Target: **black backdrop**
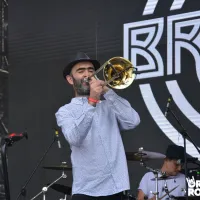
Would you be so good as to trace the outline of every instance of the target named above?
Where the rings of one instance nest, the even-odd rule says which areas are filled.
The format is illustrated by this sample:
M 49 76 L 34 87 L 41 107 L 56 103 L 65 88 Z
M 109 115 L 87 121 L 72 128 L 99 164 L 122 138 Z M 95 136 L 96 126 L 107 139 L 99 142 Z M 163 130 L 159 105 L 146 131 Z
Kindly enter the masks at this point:
M 45 0 L 41 1 L 33 0 L 26 1 L 22 0 L 15 1 L 9 0 L 9 59 L 10 65 L 9 69 L 10 73 L 9 82 L 9 132 L 15 132 L 28 131 L 29 139 L 20 141 L 13 146 L 9 148 L 9 175 L 11 194 L 12 199 L 15 199 L 20 189 L 27 179 L 39 159 L 50 144 L 53 138 L 54 131 L 53 130 L 56 126 L 55 118 L 54 114 L 59 107 L 69 102 L 73 95 L 73 91 L 62 78 L 62 70 L 68 61 L 70 56 L 74 55 L 77 51 L 85 51 L 90 57 L 97 58 L 102 64 L 108 59 L 115 56 L 123 56 L 123 26 L 125 23 L 134 22 L 177 14 L 195 11 L 199 10 L 200 4 L 198 0 L 187 0 L 181 9 L 170 11 L 170 7 L 174 1 L 159 1 L 153 15 L 142 15 L 147 0 L 135 0 L 121 1 L 107 0 L 97 1 L 87 0 L 83 1 L 77 0 L 69 1 L 59 0 L 60 1 Z M 153 78 L 136 80 L 129 88 L 116 92 L 127 99 L 140 115 L 141 119 L 141 123 L 135 130 L 122 133 L 125 149 L 127 151 L 136 151 L 141 146 L 150 151 L 165 153 L 166 146 L 173 142 L 165 136 L 162 131 L 156 124 L 148 110 L 143 100 L 139 86 L 146 83 L 150 84 L 161 109 L 164 113 L 166 103 L 169 93 L 166 87 L 165 81 L 173 80 L 177 80 L 185 96 L 198 113 L 200 113 L 199 100 L 199 84 L 196 75 L 194 58 L 189 54 L 187 50 L 183 50 L 182 74 Z M 46 170 L 40 167 L 34 176 L 27 188 L 27 199 L 29 199 L 38 193 L 45 184 L 49 183 L 57 178 L 62 174 L 58 171 Z M 63 136 L 61 136 L 62 149 L 58 149 L 56 144 L 51 148 L 42 165 L 58 165 L 62 161 L 66 161 L 70 166 L 70 150 L 68 145 Z M 141 167 L 138 162 L 128 161 L 131 185 L 131 191 L 135 194 L 140 179 L 146 170 Z M 189 121 L 175 105 L 173 106 L 177 114 L 188 131 L 198 145 L 200 145 L 199 128 Z M 159 48 L 166 64 L 166 59 L 164 55 L 166 51 L 166 33 Z M 50 189 L 47 195 L 48 199 L 58 199 L 63 195 Z M 59 182 L 66 185 L 71 186 L 72 180 L 71 172 L 67 172 L 68 178 Z M 152 161 L 148 163 L 151 166 L 159 168 L 161 161 Z M 178 127 L 171 116 L 169 120 L 174 126 Z

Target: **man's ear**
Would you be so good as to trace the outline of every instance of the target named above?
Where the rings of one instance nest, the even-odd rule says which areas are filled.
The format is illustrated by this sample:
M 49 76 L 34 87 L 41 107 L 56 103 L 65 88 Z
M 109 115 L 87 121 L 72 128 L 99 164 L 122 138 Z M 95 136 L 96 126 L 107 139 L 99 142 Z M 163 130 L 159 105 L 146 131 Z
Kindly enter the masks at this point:
M 66 76 L 66 80 L 67 80 L 69 84 L 73 85 L 73 80 L 72 76 L 68 75 Z

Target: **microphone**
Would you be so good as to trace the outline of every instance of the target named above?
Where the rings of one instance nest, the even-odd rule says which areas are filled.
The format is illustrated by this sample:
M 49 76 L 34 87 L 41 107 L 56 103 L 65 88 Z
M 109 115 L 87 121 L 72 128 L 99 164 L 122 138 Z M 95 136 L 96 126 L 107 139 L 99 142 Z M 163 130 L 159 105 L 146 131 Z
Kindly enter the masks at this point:
M 170 104 L 172 100 L 172 95 L 170 94 L 169 98 L 168 98 L 165 112 L 164 114 L 166 118 L 167 116 Z
M 23 132 L 25 133 L 18 133 L 20 134 L 14 133 L 12 133 L 4 137 L 6 143 L 10 146 L 15 142 L 20 140 L 24 138 L 24 136 L 27 140 L 28 138 L 27 132 Z
M 57 141 L 58 147 L 59 148 L 61 148 L 61 144 L 59 138 L 59 134 L 58 130 L 55 129 L 55 136 Z

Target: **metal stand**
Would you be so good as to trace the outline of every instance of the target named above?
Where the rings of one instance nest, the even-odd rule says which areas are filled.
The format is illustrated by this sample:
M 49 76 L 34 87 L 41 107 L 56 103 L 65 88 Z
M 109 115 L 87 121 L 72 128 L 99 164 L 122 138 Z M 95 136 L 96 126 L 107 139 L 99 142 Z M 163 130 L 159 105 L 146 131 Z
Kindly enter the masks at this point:
M 57 137 L 55 135 L 53 139 L 53 140 L 43 155 L 40 159 L 36 166 L 33 170 L 30 176 L 27 181 L 26 181 L 24 185 L 21 189 L 16 199 L 17 200 L 21 197 L 19 196 L 21 196 L 25 197 L 26 195 L 26 188 L 33 176 L 37 170 L 41 163 L 44 159 L 46 155 L 49 151 L 53 144 L 57 141 Z
M 158 188 L 158 174 L 161 174 L 162 176 L 166 176 L 166 173 L 156 169 L 154 169 L 150 167 L 146 166 L 146 165 L 143 160 L 140 160 L 140 165 L 143 166 L 150 171 L 154 173 L 156 183 L 155 186 L 156 191 L 151 193 L 154 194 L 156 198 L 156 200 L 162 200 L 165 196 L 169 196 L 169 198 L 171 198 L 173 197 L 169 194 L 178 187 L 179 187 L 179 185 L 170 190 L 169 191 L 166 184 L 166 180 L 165 183 L 164 189 L 166 194 L 159 198 L 158 195 L 159 195 Z
M 8 175 L 7 160 L 7 145 L 4 139 L 2 137 L 1 144 L 1 154 L 2 162 L 3 172 L 4 180 L 5 192 L 6 200 L 10 200 L 10 196 L 9 181 Z
M 43 200 L 46 200 L 46 194 L 48 190 L 49 186 L 50 188 L 51 186 L 62 178 L 67 178 L 67 175 L 63 172 L 65 171 L 63 171 L 61 176 L 53 182 L 47 186 L 43 187 L 41 191 L 42 192 L 40 192 L 35 196 L 30 200 L 32 200 L 36 198 L 41 194 L 43 194 Z
M 156 182 L 155 187 L 155 192 L 151 192 L 155 195 L 156 199 L 157 200 L 159 200 L 158 195 L 159 195 L 158 188 L 158 174 L 166 175 L 164 174 L 166 173 L 163 173 L 159 170 L 157 170 L 147 166 L 146 165 L 143 160 L 140 160 L 140 165 L 144 167 L 148 170 L 152 172 L 153 172 L 153 173 L 155 177 L 155 184 Z
M 59 200 L 67 200 L 67 195 L 65 193 L 64 199 L 62 198 Z
M 165 182 L 164 186 L 164 190 L 166 194 L 169 198 L 171 198 L 170 194 L 168 193 L 170 193 L 167 186 L 166 180 L 164 180 Z
M 184 154 L 185 160 L 184 165 L 185 171 L 185 175 L 186 179 L 188 175 L 187 162 L 186 146 L 186 139 L 188 139 L 194 146 L 200 155 L 200 151 L 197 146 L 195 142 L 194 141 L 187 132 L 183 125 L 182 125 L 180 121 L 171 108 L 168 108 L 167 112 L 170 112 L 181 128 L 182 129 L 178 132 L 182 135 L 184 142 Z M 186 193 L 186 200 L 188 200 L 188 187 L 187 182 L 185 179 Z
M 154 196 L 155 194 L 156 200 L 159 200 L 158 195 L 159 195 L 158 188 L 158 174 L 162 174 L 160 175 L 164 176 L 167 174 L 160 171 L 161 170 L 154 169 L 150 167 L 147 166 L 144 162 L 142 157 L 143 153 L 142 154 L 143 148 L 142 146 L 140 149 L 139 147 L 139 152 L 138 154 L 142 153 L 141 154 L 140 165 L 144 167 L 148 170 L 152 172 L 153 172 L 154 176 L 155 176 L 155 180 L 156 184 L 155 185 L 155 190 L 157 191 L 153 192 Z
M 142 159 L 143 152 L 142 154 L 143 150 L 143 147 L 142 147 L 140 148 L 139 149 L 139 153 L 137 154 L 141 154 L 140 165 L 144 167 L 148 170 L 152 172 L 153 172 L 153 173 L 155 177 L 155 192 L 152 192 L 152 194 L 154 194 L 156 198 L 156 200 L 159 200 L 158 195 L 159 195 L 158 188 L 158 174 L 162 174 L 160 175 L 164 176 L 167 174 L 160 171 L 161 170 L 154 169 L 150 167 L 149 167 L 145 164 L 143 158 Z

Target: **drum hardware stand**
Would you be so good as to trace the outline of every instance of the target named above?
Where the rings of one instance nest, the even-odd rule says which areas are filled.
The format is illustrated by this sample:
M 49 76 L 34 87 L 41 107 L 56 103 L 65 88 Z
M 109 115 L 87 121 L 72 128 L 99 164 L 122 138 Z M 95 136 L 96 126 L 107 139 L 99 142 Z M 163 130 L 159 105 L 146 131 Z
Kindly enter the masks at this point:
M 142 159 L 140 161 L 140 165 L 144 167 L 148 170 L 152 172 L 153 173 L 154 173 L 156 184 L 156 191 L 151 193 L 154 194 L 156 198 L 156 200 L 160 200 L 164 198 L 164 197 L 168 195 L 170 199 L 171 197 L 169 194 L 179 186 L 179 185 L 170 190 L 168 190 L 166 183 L 165 181 L 165 185 L 164 187 L 166 194 L 159 198 L 158 197 L 159 194 L 158 189 L 158 174 L 161 174 L 162 176 L 166 176 L 166 172 L 163 172 L 159 170 L 151 168 L 151 167 L 146 166 L 146 165 Z
M 157 170 L 147 166 L 146 165 L 142 159 L 140 161 L 140 165 L 144 167 L 148 170 L 152 172 L 153 172 L 153 173 L 155 177 L 155 183 L 156 181 L 155 185 L 156 191 L 155 192 L 151 192 L 155 195 L 156 199 L 157 200 L 159 200 L 158 195 L 159 195 L 158 188 L 158 173 L 161 173 L 162 175 L 166 175 L 166 173 L 163 173 L 159 170 Z
M 26 188 L 33 176 L 40 165 L 41 163 L 44 159 L 46 155 L 49 151 L 52 146 L 58 139 L 58 138 L 55 133 L 54 136 L 53 140 L 43 155 L 40 159 L 38 163 L 34 169 L 33 170 L 30 176 L 27 181 L 26 181 L 24 185 L 21 189 L 16 199 L 17 200 L 19 199 L 21 195 L 25 198 L 26 194 Z
M 43 200 L 46 200 L 46 194 L 48 190 L 49 186 L 50 188 L 51 186 L 62 178 L 67 178 L 67 176 L 64 171 L 63 171 L 61 176 L 57 179 L 47 186 L 43 187 L 41 191 L 35 196 L 32 198 L 30 199 L 33 200 L 39 196 L 41 194 L 43 194 Z M 66 199 L 66 196 L 65 197 Z
M 162 176 L 164 176 L 167 174 L 160 171 L 161 170 L 154 169 L 150 167 L 147 166 L 144 161 L 142 157 L 142 155 L 143 147 L 139 148 L 139 155 L 141 152 L 140 165 L 144 167 L 148 170 L 152 172 L 153 172 L 154 176 L 155 176 L 155 180 L 156 184 L 155 185 L 156 191 L 152 193 L 155 195 L 156 199 L 157 200 L 159 200 L 158 195 L 159 195 L 158 188 L 158 174 L 162 174 Z
M 59 199 L 61 200 L 67 200 L 67 193 L 66 195 L 65 193 L 64 198 Z M 67 162 L 63 161 L 62 164 L 62 165 L 66 165 Z M 64 170 L 63 168 L 63 172 L 64 174 Z
M 166 180 L 165 179 L 164 190 L 165 192 L 168 197 L 170 198 L 172 197 L 168 194 L 170 193 L 167 186 Z
M 181 130 L 177 131 L 182 135 L 184 143 L 184 156 L 185 160 L 184 164 L 185 172 L 185 177 L 187 178 L 188 176 L 187 161 L 186 144 L 186 139 L 188 139 L 194 146 L 200 155 L 200 151 L 199 149 L 194 141 L 187 132 L 183 125 L 181 123 L 179 119 L 174 112 L 170 107 L 169 105 L 167 108 L 167 112 L 165 116 L 167 117 L 167 114 L 170 113 L 171 113 L 174 118 L 179 125 Z M 188 200 L 188 187 L 186 179 L 185 178 L 186 194 L 186 200 Z M 170 93 L 170 99 L 168 99 L 168 103 L 171 103 L 169 102 L 174 100 L 173 99 Z
M 176 186 L 167 192 L 165 192 L 167 193 L 158 199 L 161 200 L 166 196 L 168 195 L 169 197 L 173 199 L 172 196 L 169 195 L 169 193 L 170 193 L 178 187 L 180 186 L 178 185 Z M 167 190 L 168 190 L 168 189 L 167 188 Z
M 62 198 L 59 200 L 67 200 L 67 196 L 66 193 L 64 199 Z

